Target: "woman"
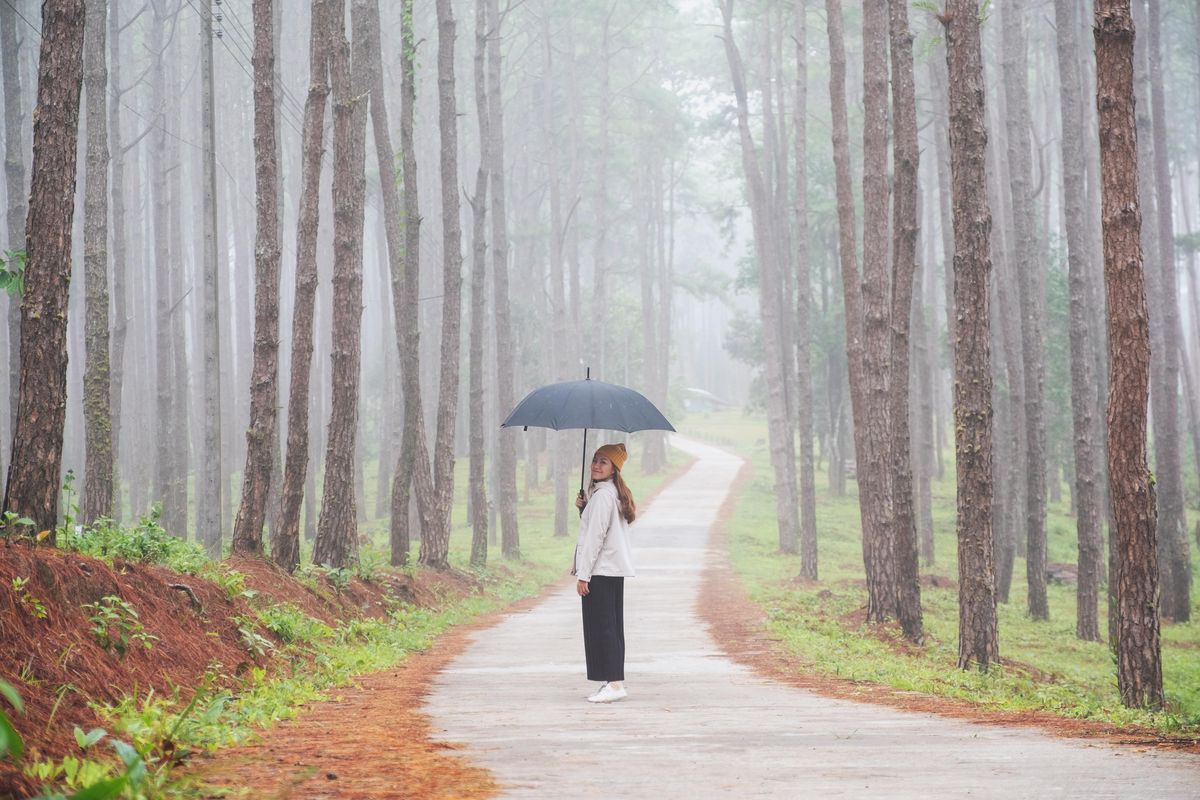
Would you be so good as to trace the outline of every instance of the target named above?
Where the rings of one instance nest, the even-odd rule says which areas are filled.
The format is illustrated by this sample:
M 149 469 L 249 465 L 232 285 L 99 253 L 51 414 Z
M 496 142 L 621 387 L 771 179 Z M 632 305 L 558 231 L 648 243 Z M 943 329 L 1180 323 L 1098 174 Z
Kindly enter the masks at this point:
M 577 591 L 581 598 L 587 675 L 589 680 L 602 682 L 600 689 L 587 698 L 589 702 L 604 703 L 620 700 L 628 696 L 624 684 L 623 578 L 634 576 L 629 540 L 629 525 L 636 517 L 635 500 L 619 472 L 628 458 L 624 444 L 610 444 L 596 449 L 591 465 L 591 480 L 587 497 L 581 491 L 575 504 L 582 511 L 580 531 L 572 573 L 577 576 Z

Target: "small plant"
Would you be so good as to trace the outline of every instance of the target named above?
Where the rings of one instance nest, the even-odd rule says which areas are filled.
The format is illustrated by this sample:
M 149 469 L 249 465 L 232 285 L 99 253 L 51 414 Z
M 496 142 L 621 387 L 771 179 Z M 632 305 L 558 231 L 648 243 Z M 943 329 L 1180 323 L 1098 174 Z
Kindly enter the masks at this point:
M 210 562 L 200 572 L 201 577 L 208 579 L 220 586 L 230 601 L 242 597 L 248 600 L 253 598 L 256 593 L 246 588 L 246 576 L 242 573 L 224 566 L 217 562 Z
M 23 752 L 23 740 L 12 724 L 10 719 L 4 710 L 0 708 L 0 758 L 9 757 L 16 761 L 20 759 Z M 24 713 L 23 701 L 16 689 L 6 682 L 0 679 L 0 693 L 18 713 Z
M 258 633 L 256 621 L 243 615 L 234 618 L 243 647 L 256 657 L 264 656 L 267 652 L 274 649 L 274 645 L 270 640 Z
M 115 650 L 122 659 L 125 655 L 130 644 L 136 642 L 148 650 L 152 649 L 153 643 L 158 637 L 146 632 L 133 605 L 115 595 L 109 595 L 94 603 L 84 604 L 83 608 L 92 612 L 88 618 L 92 625 L 91 631 L 101 646 L 106 650 Z
M 372 547 L 363 548 L 354 570 L 358 578 L 364 582 L 370 583 L 376 579 L 386 563 L 384 556 L 377 550 Z
M 46 619 L 48 615 L 47 609 L 42 601 L 33 595 L 27 589 L 28 577 L 16 577 L 11 580 L 12 587 L 22 605 L 37 619 Z
M 335 590 L 339 594 L 348 588 L 352 574 L 350 570 L 346 568 L 336 568 L 325 565 L 321 565 L 321 569 Z
M 26 263 L 26 250 L 5 250 L 0 256 L 0 292 L 4 292 L 13 297 L 18 297 L 24 293 L 24 274 Z
M 0 537 L 10 537 L 14 538 L 23 535 L 24 531 L 28 529 L 32 529 L 36 523 L 31 519 L 27 517 L 23 517 L 11 511 L 5 511 L 0 518 Z M 36 536 L 39 541 L 48 535 L 48 531 L 43 531 Z

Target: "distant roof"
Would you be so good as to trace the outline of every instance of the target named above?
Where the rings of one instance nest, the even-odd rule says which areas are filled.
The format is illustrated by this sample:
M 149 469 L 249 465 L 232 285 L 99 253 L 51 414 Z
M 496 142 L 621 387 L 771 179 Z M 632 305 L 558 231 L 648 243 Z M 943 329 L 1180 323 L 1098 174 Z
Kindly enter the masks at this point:
M 682 390 L 687 395 L 696 399 L 703 399 L 715 404 L 726 406 L 732 406 L 733 404 L 708 391 L 695 387 L 687 387 Z

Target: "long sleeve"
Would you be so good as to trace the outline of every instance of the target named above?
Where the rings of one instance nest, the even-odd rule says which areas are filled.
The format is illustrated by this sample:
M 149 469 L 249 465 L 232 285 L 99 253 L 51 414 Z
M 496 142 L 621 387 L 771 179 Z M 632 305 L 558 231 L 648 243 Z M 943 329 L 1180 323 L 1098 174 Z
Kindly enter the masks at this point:
M 605 545 L 617 508 L 616 494 L 608 491 L 596 491 L 590 498 L 581 520 L 581 526 L 576 555 L 576 575 L 579 580 L 590 581 Z

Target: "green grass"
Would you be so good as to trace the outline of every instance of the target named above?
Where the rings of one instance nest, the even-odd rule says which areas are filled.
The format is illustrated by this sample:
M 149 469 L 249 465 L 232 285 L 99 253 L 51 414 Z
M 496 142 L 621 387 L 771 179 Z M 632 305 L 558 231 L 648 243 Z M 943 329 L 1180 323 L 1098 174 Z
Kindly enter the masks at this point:
M 817 518 L 820 582 L 808 585 L 792 581 L 799 573 L 799 557 L 779 553 L 765 419 L 734 412 L 690 416 L 683 433 L 735 450 L 753 463 L 753 476 L 740 489 L 729 524 L 730 557 L 752 600 L 767 612 L 769 631 L 804 670 L 851 680 L 875 682 L 900 689 L 968 700 L 988 709 L 1049 711 L 1062 716 L 1146 727 L 1167 735 L 1200 736 L 1200 621 L 1200 569 L 1195 570 L 1192 623 L 1163 626 L 1163 669 L 1168 708 L 1159 714 L 1122 708 L 1116 688 L 1115 666 L 1107 644 L 1079 641 L 1075 636 L 1075 586 L 1051 584 L 1049 588 L 1050 621 L 1033 621 L 1025 614 L 1025 561 L 1017 558 L 1009 603 L 999 605 L 1000 652 L 1005 663 L 985 673 L 957 669 L 957 594 L 955 588 L 921 588 L 927 643 L 915 654 L 906 654 L 880 640 L 872 631 L 849 620 L 866 604 L 857 485 L 849 480 L 845 497 L 832 496 L 825 471 L 817 472 Z M 946 476 L 932 488 L 936 562 L 920 572 L 956 579 L 955 492 L 951 451 Z M 1050 503 L 1047 518 L 1049 561 L 1075 563 L 1075 523 L 1069 512 L 1069 492 L 1064 486 L 1062 503 Z M 1107 611 L 1102 598 L 1099 614 L 1103 626 Z

